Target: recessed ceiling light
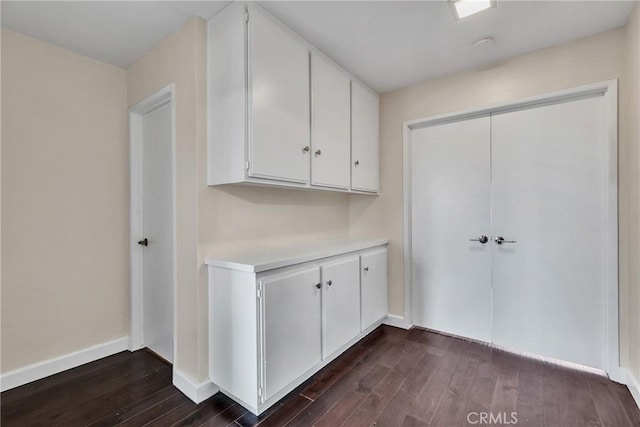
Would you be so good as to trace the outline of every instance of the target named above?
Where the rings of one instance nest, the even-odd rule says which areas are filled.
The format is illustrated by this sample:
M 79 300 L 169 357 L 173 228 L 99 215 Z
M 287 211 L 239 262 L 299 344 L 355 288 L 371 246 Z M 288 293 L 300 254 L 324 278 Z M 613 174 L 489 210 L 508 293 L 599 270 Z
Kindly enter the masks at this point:
M 497 7 L 497 0 L 449 0 L 449 4 L 451 8 L 455 18 L 458 21 L 475 14 L 488 9 Z

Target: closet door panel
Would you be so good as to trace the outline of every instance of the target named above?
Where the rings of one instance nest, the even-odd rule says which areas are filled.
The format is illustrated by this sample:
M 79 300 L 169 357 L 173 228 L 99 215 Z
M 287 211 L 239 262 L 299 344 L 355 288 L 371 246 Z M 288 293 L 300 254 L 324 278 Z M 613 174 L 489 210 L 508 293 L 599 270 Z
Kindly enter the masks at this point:
M 413 324 L 486 342 L 491 342 L 491 244 L 469 240 L 489 234 L 491 225 L 490 196 L 490 117 L 480 118 L 416 129 L 411 132 L 412 261 L 413 301 Z
M 501 236 L 517 243 L 491 244 L 494 255 L 493 285 L 494 289 L 494 343 L 508 348 L 604 369 L 606 344 L 605 241 L 606 220 L 605 211 L 606 155 L 605 151 L 604 100 L 602 96 L 495 115 L 492 118 L 493 237 Z

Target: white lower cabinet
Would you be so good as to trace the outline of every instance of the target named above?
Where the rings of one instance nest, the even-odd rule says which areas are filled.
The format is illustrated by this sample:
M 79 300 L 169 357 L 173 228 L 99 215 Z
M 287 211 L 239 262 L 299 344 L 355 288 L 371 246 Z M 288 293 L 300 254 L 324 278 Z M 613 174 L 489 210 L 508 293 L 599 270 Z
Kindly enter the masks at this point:
M 318 267 L 311 267 L 302 270 L 260 279 L 259 286 L 262 290 L 262 311 L 263 337 L 262 341 L 263 361 L 263 385 L 266 400 L 320 362 L 322 358 L 321 343 L 321 294 L 320 271 Z
M 387 315 L 386 239 L 370 242 L 337 245 L 332 251 L 321 252 L 316 258 L 293 251 L 290 258 L 278 257 L 265 261 L 265 254 L 258 254 L 252 262 L 250 256 L 240 256 L 236 259 L 206 259 L 209 269 L 209 378 L 226 394 L 256 414 L 260 414 L 380 324 Z
M 361 255 L 361 291 L 362 329 L 365 329 L 373 324 L 382 317 L 386 316 L 388 307 L 387 282 L 387 252 L 386 248 L 381 248 Z
M 360 260 L 358 256 L 353 256 L 328 263 L 322 265 L 323 293 L 323 358 L 328 357 L 356 337 L 361 332 L 360 315 L 360 289 L 359 272 Z

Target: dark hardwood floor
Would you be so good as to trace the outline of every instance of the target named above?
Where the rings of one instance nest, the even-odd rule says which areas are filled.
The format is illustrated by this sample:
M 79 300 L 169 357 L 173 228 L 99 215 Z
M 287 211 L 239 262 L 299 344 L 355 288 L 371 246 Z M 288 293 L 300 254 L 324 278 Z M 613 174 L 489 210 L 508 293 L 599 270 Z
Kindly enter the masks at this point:
M 143 426 L 224 426 L 228 425 L 259 426 L 426 426 L 481 425 L 481 416 L 492 425 L 514 423 L 513 412 L 519 426 L 640 426 L 640 413 L 626 387 L 599 376 L 558 367 L 489 348 L 485 346 L 417 329 L 407 331 L 385 326 L 379 328 L 258 418 L 220 393 L 197 406 L 171 385 L 171 367 L 148 351 L 124 352 L 3 393 L 0 397 L 2 426 Z

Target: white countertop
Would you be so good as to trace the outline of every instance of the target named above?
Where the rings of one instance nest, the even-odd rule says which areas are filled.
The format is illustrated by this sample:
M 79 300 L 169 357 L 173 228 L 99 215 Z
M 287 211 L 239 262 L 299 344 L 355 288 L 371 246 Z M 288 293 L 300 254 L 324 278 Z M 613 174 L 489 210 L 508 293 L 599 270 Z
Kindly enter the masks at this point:
M 205 264 L 229 269 L 256 273 L 316 260 L 371 248 L 388 244 L 389 239 L 364 239 L 362 240 L 346 240 L 312 243 L 302 245 L 273 248 L 268 248 L 240 253 L 227 256 L 216 255 L 205 258 Z

